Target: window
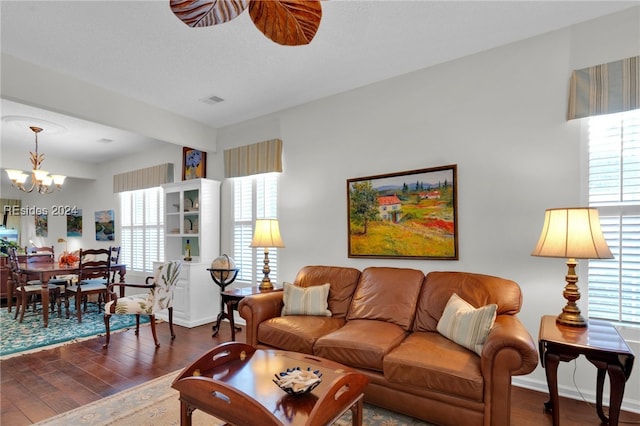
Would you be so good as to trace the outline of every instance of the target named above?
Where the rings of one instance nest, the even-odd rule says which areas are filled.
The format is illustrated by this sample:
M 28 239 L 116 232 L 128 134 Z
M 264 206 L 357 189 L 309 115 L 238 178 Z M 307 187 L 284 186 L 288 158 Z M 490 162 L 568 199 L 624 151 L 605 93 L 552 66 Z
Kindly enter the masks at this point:
M 264 252 L 262 248 L 254 248 L 250 247 L 253 234 L 253 225 L 256 218 L 277 218 L 278 173 L 270 173 L 232 179 L 233 191 L 233 258 L 240 271 L 236 279 L 256 284 L 263 278 L 262 268 L 263 269 Z M 270 270 L 269 277 L 273 282 L 277 282 L 278 252 L 276 248 L 269 248 L 269 264 Z
M 130 270 L 148 273 L 153 273 L 153 261 L 164 261 L 164 197 L 162 188 L 157 187 L 140 190 L 119 193 L 121 221 L 121 262 L 126 264 Z
M 589 184 L 588 182 L 589 205 L 598 208 L 603 232 L 615 259 L 589 261 L 589 284 L 588 293 L 589 317 L 640 325 L 640 109 L 626 112 L 592 117 L 588 119 L 589 160 L 588 164 Z

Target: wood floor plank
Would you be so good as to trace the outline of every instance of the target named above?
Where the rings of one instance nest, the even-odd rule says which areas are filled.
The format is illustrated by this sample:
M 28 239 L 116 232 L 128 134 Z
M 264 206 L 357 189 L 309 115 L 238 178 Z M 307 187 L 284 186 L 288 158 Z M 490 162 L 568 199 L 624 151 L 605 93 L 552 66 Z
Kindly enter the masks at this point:
M 175 326 L 177 338 L 172 342 L 167 323 L 158 323 L 157 328 L 160 347 L 156 349 L 148 326 L 141 327 L 140 335 L 136 336 L 133 329 L 112 334 L 109 349 L 102 349 L 106 338 L 100 337 L 50 349 L 14 357 L 0 361 L 0 383 L 2 394 L 0 409 L 0 424 L 15 426 L 29 425 L 35 422 L 84 405 L 185 367 L 214 346 L 230 339 L 230 330 L 226 322 L 215 339 L 211 337 L 211 324 L 189 329 Z M 547 394 L 513 386 L 511 424 L 515 426 L 541 426 L 552 425 L 551 414 L 544 412 L 543 405 L 548 398 Z M 601 424 L 594 408 L 585 402 L 561 398 L 561 426 L 595 426 Z M 640 414 L 623 412 L 620 421 L 640 423 Z M 242 342 L 244 337 L 242 331 L 235 336 Z

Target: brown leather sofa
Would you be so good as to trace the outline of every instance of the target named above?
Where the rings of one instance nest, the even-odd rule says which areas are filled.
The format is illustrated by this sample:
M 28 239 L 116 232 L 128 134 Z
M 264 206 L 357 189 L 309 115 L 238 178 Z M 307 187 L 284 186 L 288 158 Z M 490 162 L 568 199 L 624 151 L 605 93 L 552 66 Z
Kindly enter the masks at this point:
M 300 270 L 294 281 L 295 285 L 306 287 L 330 283 L 328 307 L 333 316 L 280 316 L 283 305 L 283 292 L 264 293 L 244 298 L 239 305 L 239 314 L 247 321 L 246 342 L 254 346 L 314 354 L 355 368 L 370 378 L 365 393 L 366 402 L 440 425 L 510 425 L 511 376 L 531 373 L 537 365 L 538 355 L 531 336 L 516 316 L 522 305 L 522 296 L 519 286 L 513 281 L 485 275 L 460 272 L 430 272 L 425 276 L 422 271 L 404 268 L 370 267 L 361 271 L 354 268 L 326 266 L 306 266 Z M 482 356 L 457 344 L 438 333 L 436 326 L 450 297 L 454 292 L 476 308 L 493 303 L 498 305 L 496 319 L 482 350 Z

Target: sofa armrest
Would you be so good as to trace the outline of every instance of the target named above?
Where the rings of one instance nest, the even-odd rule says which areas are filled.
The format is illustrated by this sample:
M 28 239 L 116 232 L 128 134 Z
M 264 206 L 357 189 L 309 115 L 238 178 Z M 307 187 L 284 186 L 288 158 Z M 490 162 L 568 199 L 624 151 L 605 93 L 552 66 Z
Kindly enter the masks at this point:
M 258 327 L 260 323 L 271 318 L 280 316 L 283 306 L 283 292 L 279 291 L 248 296 L 242 299 L 238 306 L 239 315 L 246 321 L 246 332 L 245 336 L 247 344 L 255 347 L 258 343 Z
M 481 359 L 481 367 L 484 378 L 492 376 L 492 370 L 498 368 L 502 370 L 508 370 L 509 376 L 530 374 L 536 367 L 538 362 L 538 355 L 536 347 L 531 335 L 517 317 L 513 315 L 500 315 L 496 317 L 494 325 L 489 334 L 483 348 Z M 496 362 L 497 358 L 500 362 L 497 366 Z
M 481 358 L 481 369 L 484 379 L 485 411 L 485 419 L 491 419 L 491 425 L 510 425 L 511 377 L 515 375 L 524 375 L 530 373 L 536 368 L 538 361 L 538 355 L 535 344 L 529 332 L 515 315 L 498 315 L 483 348 Z

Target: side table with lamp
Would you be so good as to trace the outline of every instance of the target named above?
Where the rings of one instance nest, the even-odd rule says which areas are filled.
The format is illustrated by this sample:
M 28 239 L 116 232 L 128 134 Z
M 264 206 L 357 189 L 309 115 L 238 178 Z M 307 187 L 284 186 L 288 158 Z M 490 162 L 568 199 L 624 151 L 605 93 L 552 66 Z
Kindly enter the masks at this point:
M 264 248 L 263 277 L 259 285 L 255 286 L 226 290 L 226 287 L 234 281 L 239 270 L 235 268 L 235 262 L 229 256 L 224 255 L 214 260 L 209 270 L 214 281 L 220 288 L 220 310 L 216 322 L 212 327 L 212 338 L 218 334 L 222 319 L 228 319 L 230 323 L 232 340 L 235 340 L 235 332 L 241 330 L 235 324 L 233 312 L 244 297 L 264 292 L 279 291 L 283 289 L 274 287 L 269 277 L 270 270 L 268 254 L 270 248 L 283 248 L 284 244 L 280 235 L 278 219 L 256 219 L 253 236 L 250 247 Z
M 557 369 L 560 361 L 570 361 L 583 354 L 597 369 L 597 384 L 596 407 L 598 415 L 603 422 L 613 426 L 617 425 L 626 382 L 630 375 L 634 359 L 634 355 L 613 324 L 606 321 L 584 320 L 576 303 L 580 298 L 576 271 L 577 259 L 607 259 L 613 257 L 601 230 L 598 212 L 596 208 L 562 208 L 546 210 L 543 228 L 538 242 L 532 254 L 534 256 L 567 258 L 568 271 L 563 295 L 568 302 L 558 317 L 542 316 L 539 334 L 539 348 L 542 365 L 545 369 L 550 398 L 545 404 L 545 409 L 553 411 L 553 426 L 559 426 L 559 402 L 557 380 Z M 610 381 L 610 397 L 609 418 L 604 413 L 602 405 L 604 380 L 608 372 Z

